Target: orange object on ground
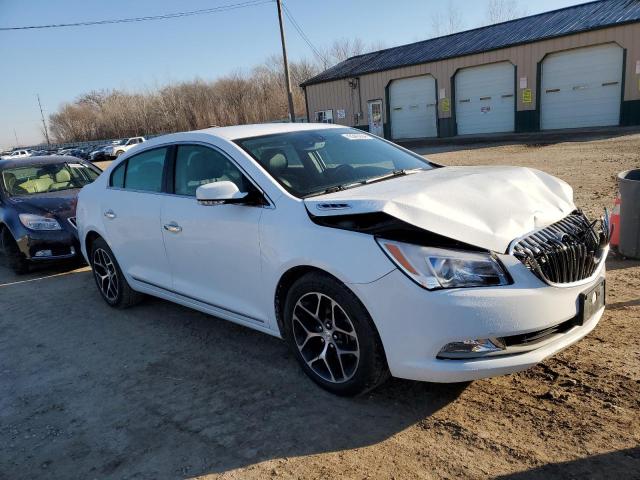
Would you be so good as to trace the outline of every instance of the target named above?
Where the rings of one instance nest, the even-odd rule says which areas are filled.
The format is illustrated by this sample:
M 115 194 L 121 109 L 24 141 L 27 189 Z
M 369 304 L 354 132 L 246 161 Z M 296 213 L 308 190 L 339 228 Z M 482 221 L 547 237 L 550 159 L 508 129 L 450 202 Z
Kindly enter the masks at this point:
M 615 200 L 614 207 L 610 215 L 611 235 L 610 244 L 612 247 L 616 247 L 619 245 L 620 227 L 620 206 L 621 202 L 620 195 L 619 192 Z

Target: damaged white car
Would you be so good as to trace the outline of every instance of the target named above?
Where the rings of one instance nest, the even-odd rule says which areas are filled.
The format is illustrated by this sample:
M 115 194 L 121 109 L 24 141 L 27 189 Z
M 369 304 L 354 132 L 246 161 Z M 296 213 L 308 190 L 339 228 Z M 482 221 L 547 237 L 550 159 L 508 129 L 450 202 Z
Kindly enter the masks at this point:
M 158 137 L 119 157 L 94 183 L 85 187 L 78 196 L 77 221 L 83 253 L 91 265 L 99 291 L 109 305 L 123 308 L 136 302 L 144 292 L 286 339 L 304 371 L 319 385 L 337 394 L 352 395 L 371 389 L 390 376 L 434 382 L 459 382 L 524 370 L 581 339 L 597 325 L 605 306 L 605 259 L 608 251 L 609 229 L 606 218 L 591 221 L 574 205 L 570 185 L 543 172 L 517 167 L 441 167 L 385 140 L 348 127 L 308 124 L 271 124 L 210 129 Z

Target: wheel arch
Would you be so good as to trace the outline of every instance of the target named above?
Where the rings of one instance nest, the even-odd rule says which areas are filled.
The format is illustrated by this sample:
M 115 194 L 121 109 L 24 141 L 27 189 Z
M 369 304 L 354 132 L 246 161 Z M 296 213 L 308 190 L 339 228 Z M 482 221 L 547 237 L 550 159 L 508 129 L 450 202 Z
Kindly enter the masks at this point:
M 324 275 L 331 278 L 342 285 L 351 292 L 367 311 L 369 310 L 354 290 L 349 287 L 348 284 L 335 275 L 324 269 L 313 265 L 298 265 L 290 268 L 281 275 L 276 287 L 274 297 L 274 311 L 279 331 L 282 336 L 285 330 L 284 327 L 284 306 L 287 294 L 289 290 L 296 281 L 305 275 L 311 273 L 316 273 Z M 372 322 L 377 334 L 377 326 Z
M 86 234 L 84 240 L 84 242 L 85 250 L 87 254 L 87 258 L 90 258 L 91 248 L 92 245 L 94 241 L 98 238 L 102 238 L 102 237 L 97 231 L 93 230 L 89 230 Z

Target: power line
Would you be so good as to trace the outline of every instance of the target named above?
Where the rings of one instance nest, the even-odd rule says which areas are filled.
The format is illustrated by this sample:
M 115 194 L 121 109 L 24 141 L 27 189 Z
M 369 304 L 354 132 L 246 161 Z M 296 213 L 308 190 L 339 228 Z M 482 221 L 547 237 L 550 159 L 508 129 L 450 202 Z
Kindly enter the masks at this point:
M 321 62 L 326 65 L 328 63 L 326 59 L 314 45 L 310 40 L 305 33 L 302 28 L 295 19 L 290 11 L 287 7 L 283 1 L 282 5 L 285 14 L 292 24 L 300 36 L 310 48 L 315 55 L 319 58 Z
M 217 13 L 243 8 L 256 6 L 273 2 L 273 0 L 250 0 L 243 2 L 223 5 L 216 7 L 204 9 L 150 16 L 92 21 L 87 21 L 71 23 L 66 23 L 42 25 L 0 27 L 0 31 L 30 30 L 37 29 L 59 28 L 113 24 L 160 20 L 199 15 Z

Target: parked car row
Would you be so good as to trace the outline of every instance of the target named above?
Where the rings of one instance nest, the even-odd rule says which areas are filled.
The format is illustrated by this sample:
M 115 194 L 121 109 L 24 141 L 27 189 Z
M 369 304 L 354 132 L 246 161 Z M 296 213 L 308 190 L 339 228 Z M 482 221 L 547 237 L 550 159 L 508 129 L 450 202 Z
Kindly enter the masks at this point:
M 610 229 L 606 216 L 593 222 L 575 206 L 570 185 L 541 171 L 518 167 L 443 167 L 369 133 L 339 126 L 315 124 L 268 124 L 220 128 L 162 136 L 124 153 L 103 172 L 84 160 L 62 157 L 37 157 L 0 161 L 0 217 L 2 249 L 18 272 L 33 262 L 78 256 L 80 251 L 92 269 L 95 283 L 104 301 L 113 308 L 131 307 L 147 293 L 285 339 L 305 373 L 320 386 L 338 395 L 353 395 L 372 389 L 391 376 L 422 381 L 461 382 L 524 370 L 578 341 L 595 328 L 605 309 L 605 268 Z M 112 145 L 112 154 L 129 144 Z
M 13 159 L 24 158 L 34 156 L 42 156 L 55 155 L 70 156 L 92 161 L 101 161 L 113 159 L 137 145 L 146 141 L 145 137 L 131 137 L 104 144 L 97 144 L 85 146 L 80 146 L 64 147 L 56 149 L 18 149 L 0 154 L 0 159 Z

